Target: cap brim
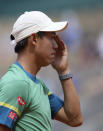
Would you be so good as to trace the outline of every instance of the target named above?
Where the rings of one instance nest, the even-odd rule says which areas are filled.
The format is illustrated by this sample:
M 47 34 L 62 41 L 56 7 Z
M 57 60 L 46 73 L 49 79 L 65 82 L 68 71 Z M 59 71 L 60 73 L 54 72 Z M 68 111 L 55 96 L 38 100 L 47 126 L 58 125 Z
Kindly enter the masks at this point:
M 54 22 L 51 24 L 49 24 L 51 25 L 39 31 L 53 32 L 58 32 L 62 31 L 66 29 L 68 25 L 68 22 L 66 21 L 64 22 Z

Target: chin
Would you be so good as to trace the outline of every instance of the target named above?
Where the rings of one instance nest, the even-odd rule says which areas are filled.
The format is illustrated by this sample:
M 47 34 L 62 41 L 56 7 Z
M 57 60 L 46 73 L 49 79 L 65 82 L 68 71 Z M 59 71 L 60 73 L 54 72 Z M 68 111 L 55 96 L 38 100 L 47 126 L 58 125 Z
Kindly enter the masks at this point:
M 43 66 L 47 66 L 51 64 L 53 62 L 50 60 L 43 62 L 42 66 L 45 67 Z

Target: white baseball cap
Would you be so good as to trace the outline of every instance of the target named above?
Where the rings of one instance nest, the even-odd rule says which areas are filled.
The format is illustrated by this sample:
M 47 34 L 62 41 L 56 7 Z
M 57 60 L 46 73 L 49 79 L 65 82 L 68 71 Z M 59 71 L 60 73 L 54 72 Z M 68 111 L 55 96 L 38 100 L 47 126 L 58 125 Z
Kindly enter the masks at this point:
M 67 21 L 61 22 L 53 22 L 47 15 L 42 12 L 38 11 L 32 11 L 30 12 L 26 12 L 20 16 L 14 24 L 13 29 L 11 33 L 11 35 L 13 35 L 15 39 L 16 43 L 29 36 L 34 33 L 36 33 L 40 31 L 49 32 L 58 32 L 63 30 L 68 26 L 68 22 Z

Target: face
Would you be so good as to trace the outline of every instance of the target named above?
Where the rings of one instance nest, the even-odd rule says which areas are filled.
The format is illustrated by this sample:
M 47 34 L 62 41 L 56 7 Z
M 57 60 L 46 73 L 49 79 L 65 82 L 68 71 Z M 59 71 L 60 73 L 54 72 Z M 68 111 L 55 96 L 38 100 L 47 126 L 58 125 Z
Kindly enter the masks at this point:
M 56 48 L 58 48 L 58 46 L 54 40 L 54 37 L 55 33 L 51 32 L 45 32 L 44 36 L 42 38 L 38 37 L 37 37 L 35 49 L 35 54 L 40 65 L 41 63 L 41 66 L 46 66 L 50 64 L 52 64 L 50 63 L 54 60 L 56 52 Z

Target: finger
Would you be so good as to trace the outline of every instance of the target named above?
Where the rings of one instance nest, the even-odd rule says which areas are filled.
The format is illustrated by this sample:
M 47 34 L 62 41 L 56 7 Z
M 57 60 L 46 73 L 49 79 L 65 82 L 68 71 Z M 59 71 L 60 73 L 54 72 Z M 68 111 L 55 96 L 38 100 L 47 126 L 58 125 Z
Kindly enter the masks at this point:
M 58 45 L 61 50 L 64 50 L 64 46 L 63 41 L 60 40 L 59 36 L 56 36 L 57 42 L 58 40 Z
M 62 50 L 66 49 L 65 48 L 64 42 L 61 40 L 60 39 L 58 35 L 57 34 L 54 38 L 54 39 L 58 45 L 58 48 Z
M 64 49 L 68 48 L 66 46 L 66 44 L 64 44 L 63 40 L 61 40 L 63 46 L 63 50 Z

